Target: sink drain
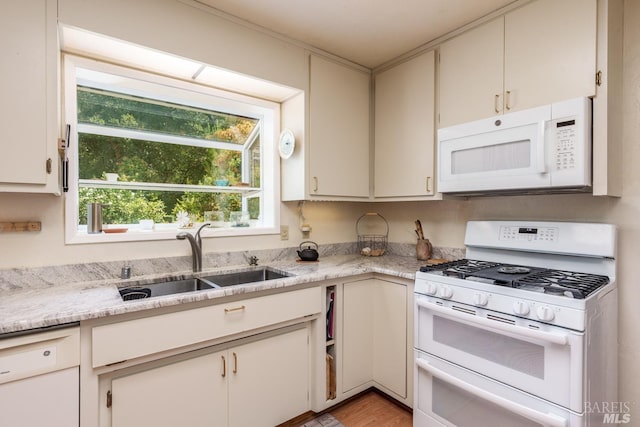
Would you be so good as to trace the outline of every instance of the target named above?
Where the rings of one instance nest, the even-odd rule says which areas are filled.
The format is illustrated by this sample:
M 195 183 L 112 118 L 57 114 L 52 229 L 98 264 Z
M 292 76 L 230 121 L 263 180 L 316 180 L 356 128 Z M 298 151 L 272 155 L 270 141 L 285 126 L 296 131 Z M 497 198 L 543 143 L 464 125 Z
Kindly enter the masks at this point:
M 123 300 L 126 301 L 139 299 L 148 298 L 151 296 L 151 289 L 147 288 L 139 287 L 133 288 L 125 288 L 118 290 Z

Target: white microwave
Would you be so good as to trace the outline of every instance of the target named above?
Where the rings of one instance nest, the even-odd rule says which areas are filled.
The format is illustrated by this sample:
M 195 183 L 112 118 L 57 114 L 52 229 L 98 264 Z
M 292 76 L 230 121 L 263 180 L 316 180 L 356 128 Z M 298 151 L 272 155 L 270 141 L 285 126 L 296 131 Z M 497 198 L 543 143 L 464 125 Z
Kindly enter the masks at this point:
M 539 193 L 591 191 L 591 169 L 592 107 L 590 98 L 577 98 L 570 100 L 445 128 L 438 129 L 438 191 L 442 193 L 453 193 L 461 195 L 479 195 L 496 192 L 517 194 L 522 193 Z

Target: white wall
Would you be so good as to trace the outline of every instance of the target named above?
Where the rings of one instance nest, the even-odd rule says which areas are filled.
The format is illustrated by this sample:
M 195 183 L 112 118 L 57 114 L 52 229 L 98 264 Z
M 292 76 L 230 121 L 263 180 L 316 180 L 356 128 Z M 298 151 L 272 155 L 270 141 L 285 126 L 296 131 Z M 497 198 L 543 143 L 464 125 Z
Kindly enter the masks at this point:
M 163 51 L 269 80 L 304 90 L 306 81 L 306 59 L 304 49 L 259 31 L 246 29 L 212 14 L 192 1 L 186 0 L 59 0 L 59 21 L 66 25 L 73 26 Z
M 355 220 L 366 211 L 379 211 L 390 223 L 390 242 L 414 242 L 413 221 L 420 218 L 427 236 L 435 246 L 462 247 L 465 221 L 472 219 L 536 219 L 611 222 L 619 226 L 620 347 L 620 400 L 631 402 L 632 420 L 640 424 L 640 369 L 636 366 L 640 356 L 640 334 L 636 332 L 640 321 L 640 310 L 635 307 L 640 295 L 635 263 L 640 261 L 640 142 L 640 7 L 640 1 L 625 0 L 623 165 L 624 186 L 622 199 L 596 198 L 586 195 L 479 198 L 466 201 L 451 201 L 369 204 L 308 202 L 303 209 L 307 220 L 313 227 L 311 238 L 320 244 L 355 241 Z M 191 249 L 183 242 L 173 241 L 79 245 L 64 245 L 63 198 L 44 195 L 0 194 L 0 221 L 42 221 L 42 231 L 38 233 L 0 233 L 0 269 L 18 267 L 67 264 L 72 263 L 189 255 Z M 158 43 L 156 47 L 171 51 L 192 45 L 193 28 L 187 28 L 191 19 L 202 21 L 195 9 L 175 1 L 128 0 L 59 0 L 61 16 L 72 24 L 114 35 L 123 34 L 138 38 L 138 42 Z M 243 48 L 253 52 L 273 52 L 275 60 L 265 59 L 257 73 L 290 86 L 303 87 L 305 79 L 299 74 L 304 67 L 301 50 L 255 32 L 244 32 L 239 44 L 231 45 L 224 31 L 238 32 L 238 28 L 226 24 L 211 29 L 211 50 L 204 54 L 197 49 L 192 51 L 195 59 L 227 58 L 228 64 L 248 73 L 251 66 L 229 53 Z M 278 235 L 254 237 L 206 239 L 204 243 L 205 252 L 297 246 L 303 239 L 298 230 L 297 203 L 282 203 L 282 223 L 290 226 L 290 241 L 281 242 Z M 127 4 L 146 17 L 142 23 L 132 23 L 136 15 L 122 16 L 117 7 Z M 175 16 L 157 14 L 161 4 L 171 8 Z M 294 65 L 290 68 L 275 63 L 285 57 Z

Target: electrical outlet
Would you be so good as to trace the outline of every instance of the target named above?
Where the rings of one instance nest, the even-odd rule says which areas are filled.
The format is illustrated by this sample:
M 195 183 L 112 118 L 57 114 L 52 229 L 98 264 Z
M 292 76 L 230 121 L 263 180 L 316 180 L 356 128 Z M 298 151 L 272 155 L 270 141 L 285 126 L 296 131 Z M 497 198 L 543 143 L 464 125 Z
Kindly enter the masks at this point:
M 310 238 L 310 234 L 312 229 L 310 225 L 308 224 L 303 224 L 301 228 L 301 230 L 303 238 L 307 239 Z
M 281 225 L 280 228 L 280 236 L 281 240 L 288 240 L 289 238 L 289 226 L 287 225 Z

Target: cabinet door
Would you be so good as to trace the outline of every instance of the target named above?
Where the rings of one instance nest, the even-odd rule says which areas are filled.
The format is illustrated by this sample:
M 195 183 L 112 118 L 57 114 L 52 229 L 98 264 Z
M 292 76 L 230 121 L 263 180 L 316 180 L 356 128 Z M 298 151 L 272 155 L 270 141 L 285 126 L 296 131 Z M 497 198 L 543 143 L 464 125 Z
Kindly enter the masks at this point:
M 502 112 L 503 94 L 504 19 L 501 17 L 468 31 L 442 44 L 440 48 L 440 71 L 439 75 L 440 101 L 439 127 L 444 127 L 492 116 Z
M 375 76 L 375 158 L 374 181 L 375 197 L 425 196 L 434 194 L 434 163 L 435 75 L 434 52 L 430 51 Z
M 223 367 L 223 357 L 226 357 L 226 352 L 218 352 L 174 363 L 112 380 L 112 427 L 138 427 L 142 426 L 165 427 L 185 426 L 198 427 L 223 426 L 227 425 L 227 387 L 226 378 L 230 376 L 228 360 L 226 376 Z
M 505 106 L 505 112 L 524 109 L 573 98 L 591 96 L 595 95 L 597 9 L 596 0 L 538 0 L 505 15 L 505 88 L 507 100 Z
M 307 329 L 300 329 L 233 348 L 229 352 L 229 427 L 264 426 L 277 425 L 309 410 L 309 349 Z
M 0 51 L 4 54 L 0 64 L 0 92 L 2 96 L 0 103 L 0 115 L 2 119 L 0 129 L 3 151 L 0 157 L 0 191 L 57 192 L 57 170 L 55 122 L 57 80 L 56 63 L 56 18 L 57 2 L 53 0 L 5 0 L 0 15 Z M 47 159 L 51 159 L 51 171 L 47 174 Z M 48 183 L 54 187 L 44 187 Z
M 347 392 L 372 380 L 402 397 L 407 396 L 407 307 L 406 286 L 378 279 L 368 279 L 354 282 L 345 283 L 343 287 L 343 317 L 342 366 L 343 392 Z
M 403 397 L 407 397 L 407 371 L 406 367 L 407 353 L 407 286 L 395 283 L 376 279 L 376 292 L 374 293 L 373 310 L 374 315 L 372 325 L 374 333 L 373 356 L 373 380 Z
M 323 196 L 369 197 L 369 114 L 370 74 L 312 55 L 310 59 L 309 138 L 309 164 L 310 194 Z
M 347 283 L 343 287 L 342 342 L 342 391 L 346 392 L 373 380 L 373 334 L 372 321 L 373 317 L 375 281 L 371 279 Z

